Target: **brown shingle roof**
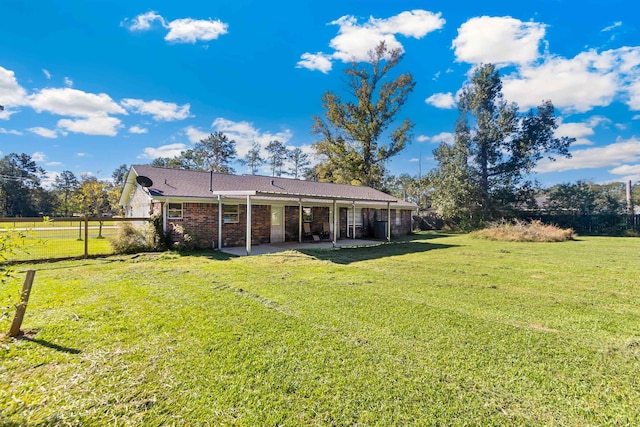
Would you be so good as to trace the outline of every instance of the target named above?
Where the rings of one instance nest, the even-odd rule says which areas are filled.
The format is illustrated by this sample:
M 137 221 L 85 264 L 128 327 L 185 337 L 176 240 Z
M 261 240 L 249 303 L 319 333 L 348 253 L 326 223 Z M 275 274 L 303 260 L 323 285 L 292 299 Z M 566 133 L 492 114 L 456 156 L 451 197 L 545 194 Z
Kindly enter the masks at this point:
M 356 201 L 390 202 L 411 207 L 415 205 L 400 200 L 392 196 L 369 187 L 317 182 L 285 178 L 251 175 L 236 175 L 213 173 L 202 171 L 187 170 L 155 167 L 147 165 L 135 165 L 131 168 L 137 176 L 145 176 L 151 179 L 153 183 L 148 189 L 152 197 L 210 198 L 221 193 L 228 195 L 236 192 L 239 196 L 244 193 L 253 191 L 258 195 L 273 197 L 292 197 L 330 199 Z

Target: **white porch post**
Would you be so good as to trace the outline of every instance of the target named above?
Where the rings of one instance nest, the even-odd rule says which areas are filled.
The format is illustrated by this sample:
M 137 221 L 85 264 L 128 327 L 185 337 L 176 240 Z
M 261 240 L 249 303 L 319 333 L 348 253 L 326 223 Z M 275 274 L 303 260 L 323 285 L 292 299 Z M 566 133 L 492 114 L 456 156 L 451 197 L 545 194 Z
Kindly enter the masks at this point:
M 218 250 L 221 250 L 222 246 L 222 222 L 223 218 L 222 211 L 222 199 L 220 195 L 217 196 L 218 200 Z
M 162 212 L 163 228 L 163 232 L 166 234 L 168 230 L 167 229 L 167 224 L 168 204 L 168 199 L 165 199 L 165 201 L 162 205 Z
M 302 224 L 303 220 L 302 209 L 302 202 L 300 198 L 299 201 L 299 218 L 298 225 L 299 243 L 303 242 L 302 241 L 302 229 L 303 225 Z
M 334 199 L 333 202 L 333 243 L 334 247 L 337 242 L 338 226 L 338 217 L 337 204 L 337 200 Z
M 355 202 L 356 201 L 352 202 L 353 209 L 352 210 L 352 237 L 355 241 L 356 237 L 356 209 Z
M 390 206 L 390 202 L 387 202 L 387 241 L 390 242 L 391 236 L 391 220 L 390 213 L 391 211 Z
M 247 205 L 246 211 L 247 209 L 246 218 L 246 248 L 247 256 L 251 255 L 251 200 L 251 196 L 247 194 L 247 202 L 246 207 Z

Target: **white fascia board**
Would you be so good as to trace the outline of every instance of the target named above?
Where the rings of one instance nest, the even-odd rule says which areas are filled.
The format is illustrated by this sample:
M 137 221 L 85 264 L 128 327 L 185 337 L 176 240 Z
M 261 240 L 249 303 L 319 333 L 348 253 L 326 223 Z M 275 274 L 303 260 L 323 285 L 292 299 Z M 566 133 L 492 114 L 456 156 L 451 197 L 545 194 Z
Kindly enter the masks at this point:
M 257 192 L 253 190 L 249 190 L 251 191 L 213 191 L 211 192 L 212 196 L 237 196 L 239 197 L 254 196 L 258 193 Z

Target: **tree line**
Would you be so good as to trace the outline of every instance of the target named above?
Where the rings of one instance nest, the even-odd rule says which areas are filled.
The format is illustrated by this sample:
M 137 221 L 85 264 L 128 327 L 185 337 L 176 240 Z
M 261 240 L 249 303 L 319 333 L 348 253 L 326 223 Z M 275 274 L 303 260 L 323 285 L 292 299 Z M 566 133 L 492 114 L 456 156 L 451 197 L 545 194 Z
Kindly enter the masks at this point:
M 231 167 L 232 161 L 237 160 L 248 168 L 252 174 L 256 174 L 261 166 L 268 165 L 273 176 L 279 177 L 285 175 L 298 179 L 304 176 L 311 162 L 308 154 L 298 147 L 290 148 L 283 143 L 277 140 L 270 141 L 266 147 L 266 156 L 262 153 L 261 147 L 258 143 L 254 143 L 244 158 L 237 158 L 236 142 L 222 132 L 215 132 L 195 144 L 194 148 L 184 151 L 179 155 L 172 158 L 156 158 L 149 164 L 153 166 L 210 171 L 214 172 L 232 174 L 236 171 Z
M 237 157 L 236 142 L 221 132 L 214 132 L 174 158 L 156 158 L 150 164 L 154 166 L 212 171 L 220 173 L 236 173 L 232 165 L 236 160 L 255 175 L 266 164 L 272 175 L 335 183 L 369 186 L 414 202 L 422 209 L 430 209 L 446 220 L 479 223 L 542 207 L 549 210 L 589 213 L 604 211 L 622 211 L 624 187 L 620 184 L 601 185 L 580 181 L 543 189 L 533 178 L 536 165 L 543 158 L 570 157 L 569 148 L 575 139 L 555 136 L 558 120 L 551 100 L 543 100 L 537 108 L 523 113 L 516 104 L 505 100 L 502 93 L 502 81 L 497 67 L 492 64 L 479 64 L 457 94 L 458 118 L 455 123 L 453 142 L 442 142 L 432 153 L 438 165 L 424 176 L 392 175 L 387 170 L 388 161 L 405 149 L 412 139 L 413 122 L 399 114 L 416 84 L 411 74 L 394 72 L 404 58 L 401 49 L 390 49 L 382 41 L 369 55 L 369 62 L 353 63 L 345 69 L 346 94 L 344 98 L 330 90 L 322 96 L 323 115 L 314 116 L 311 132 L 318 140 L 311 145 L 315 153 L 313 167 L 310 155 L 297 148 L 292 148 L 277 140 L 271 141 L 264 149 L 256 142 L 241 159 Z M 76 177 L 67 170 L 56 178 L 50 191 L 39 186 L 43 172 L 27 154 L 10 154 L 0 161 L 0 216 L 25 216 L 45 212 L 56 214 L 115 212 L 119 187 L 126 173 L 125 164 L 115 171 L 112 182 L 102 182 L 90 176 Z
M 78 177 L 73 172 L 66 170 L 57 175 L 50 186 L 44 188 L 45 171 L 37 165 L 30 155 L 11 153 L 0 158 L 0 217 L 28 217 L 45 216 L 68 217 L 81 215 L 96 216 L 118 215 L 122 213 L 118 204 L 122 188 L 129 168 L 123 164 L 113 172 L 111 181 L 101 180 L 91 175 L 83 174 Z

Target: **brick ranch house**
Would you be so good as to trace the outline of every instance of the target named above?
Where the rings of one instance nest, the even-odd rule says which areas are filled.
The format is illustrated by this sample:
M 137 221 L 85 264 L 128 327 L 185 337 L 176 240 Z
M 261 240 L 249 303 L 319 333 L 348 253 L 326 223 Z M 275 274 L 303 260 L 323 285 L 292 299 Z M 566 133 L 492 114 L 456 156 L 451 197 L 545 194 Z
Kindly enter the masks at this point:
M 294 179 L 253 175 L 236 175 L 156 167 L 145 165 L 135 165 L 130 168 L 120 201 L 127 217 L 149 217 L 155 214 L 162 214 L 164 231 L 176 242 L 182 239 L 181 230 L 191 236 L 199 248 L 246 246 L 249 255 L 251 246 L 266 243 L 299 242 L 323 239 L 335 242 L 339 239 L 376 237 L 389 239 L 393 236 L 412 232 L 412 214 L 418 206 L 368 187 L 316 182 Z

